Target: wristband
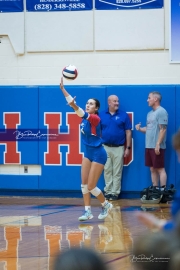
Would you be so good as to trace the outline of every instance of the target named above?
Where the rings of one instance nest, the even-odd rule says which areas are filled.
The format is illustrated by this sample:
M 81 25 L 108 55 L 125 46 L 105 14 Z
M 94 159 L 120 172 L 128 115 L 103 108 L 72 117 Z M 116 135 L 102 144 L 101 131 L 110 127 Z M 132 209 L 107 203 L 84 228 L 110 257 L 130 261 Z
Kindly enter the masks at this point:
M 65 97 L 67 102 L 69 103 L 73 101 L 73 99 L 71 95 L 69 95 Z

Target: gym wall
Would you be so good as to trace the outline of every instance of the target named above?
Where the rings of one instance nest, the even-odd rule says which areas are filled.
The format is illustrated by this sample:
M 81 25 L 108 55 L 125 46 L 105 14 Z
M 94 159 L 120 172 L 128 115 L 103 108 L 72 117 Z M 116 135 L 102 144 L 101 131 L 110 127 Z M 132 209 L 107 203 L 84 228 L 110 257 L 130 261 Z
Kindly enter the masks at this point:
M 159 9 L 115 10 L 96 10 L 94 7 L 91 11 L 33 12 L 26 12 L 26 1 L 24 1 L 24 12 L 6 13 L 0 13 L 0 85 L 58 85 L 60 80 L 61 72 L 63 67 L 69 64 L 73 64 L 77 66 L 79 71 L 79 75 L 76 81 L 66 83 L 70 85 L 125 85 L 176 84 L 180 84 L 180 64 L 169 64 L 169 0 L 164 0 L 164 7 Z
M 81 163 L 83 155 L 83 146 L 81 143 L 79 125 L 81 120 L 66 103 L 63 95 L 58 86 L 0 86 L 0 92 L 1 96 L 0 103 L 0 121 L 1 137 L 7 133 L 5 139 L 0 141 L 0 188 L 12 190 L 61 191 L 80 192 L 80 177 Z M 179 185 L 179 166 L 176 160 L 175 152 L 172 148 L 171 142 L 172 136 L 178 128 L 180 124 L 177 112 L 179 109 L 180 87 L 173 85 L 135 85 L 123 86 L 118 85 L 114 86 L 66 86 L 67 90 L 74 96 L 77 95 L 77 102 L 83 109 L 88 98 L 95 97 L 101 101 L 101 111 L 107 107 L 107 97 L 111 94 L 117 94 L 120 100 L 121 108 L 129 114 L 132 120 L 133 129 L 132 150 L 130 159 L 125 160 L 122 182 L 122 191 L 129 193 L 138 192 L 151 183 L 149 168 L 144 166 L 144 156 L 145 138 L 143 134 L 135 130 L 134 125 L 140 122 L 145 126 L 147 113 L 150 109 L 147 104 L 146 100 L 150 91 L 154 90 L 161 91 L 163 98 L 162 105 L 168 112 L 169 116 L 169 120 L 167 136 L 166 167 L 168 178 L 168 184 Z M 104 185 L 103 173 L 97 186 L 103 189 Z M 56 135 L 59 136 L 57 141 Z
M 163 96 L 162 106 L 166 108 L 169 114 L 169 121 L 167 141 L 166 166 L 168 175 L 168 183 L 174 183 L 177 187 L 180 176 L 180 171 L 175 154 L 171 146 L 171 140 L 173 133 L 180 127 L 180 121 L 178 116 L 180 95 L 180 64 L 172 64 L 169 60 L 169 0 L 164 0 L 164 7 L 159 9 L 117 10 L 97 10 L 69 12 L 26 12 L 26 1 L 24 1 L 24 12 L 0 13 L 0 129 L 4 130 L 12 125 L 24 131 L 29 130 L 35 133 L 39 131 L 47 133 L 49 122 L 53 115 L 57 122 L 51 124 L 59 133 L 68 137 L 61 139 L 61 145 L 56 146 L 56 154 L 53 161 L 48 151 L 51 146 L 46 138 L 33 140 L 29 139 L 25 141 L 19 139 L 12 145 L 3 141 L 0 142 L 0 188 L 8 190 L 43 190 L 80 191 L 80 163 L 82 158 L 83 146 L 80 142 L 80 135 L 77 131 L 78 123 L 77 116 L 67 107 L 59 89 L 59 85 L 62 69 L 68 64 L 76 65 L 80 73 L 75 81 L 65 81 L 65 85 L 72 95 L 77 95 L 79 105 L 83 107 L 88 98 L 95 96 L 101 101 L 101 111 L 107 107 L 107 96 L 114 93 L 120 97 L 121 108 L 130 113 L 133 123 L 133 141 L 132 158 L 128 165 L 124 166 L 122 188 L 124 192 L 133 192 L 138 191 L 151 184 L 149 170 L 144 165 L 144 135 L 134 130 L 134 125 L 140 121 L 145 126 L 146 116 L 149 109 L 146 102 L 149 91 L 154 90 L 159 90 Z M 75 124 L 75 138 L 69 132 L 69 122 Z M 99 183 L 100 188 L 104 187 L 103 174 Z

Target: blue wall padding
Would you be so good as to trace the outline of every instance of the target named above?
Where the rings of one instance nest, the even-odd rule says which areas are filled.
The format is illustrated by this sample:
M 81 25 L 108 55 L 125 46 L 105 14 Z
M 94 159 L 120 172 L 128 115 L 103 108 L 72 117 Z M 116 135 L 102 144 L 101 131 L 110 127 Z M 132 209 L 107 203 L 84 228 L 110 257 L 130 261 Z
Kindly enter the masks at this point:
M 175 128 L 176 130 L 180 129 L 180 86 L 176 86 L 176 90 L 175 103 Z M 179 164 L 176 157 L 176 163 L 175 161 L 176 166 L 175 175 L 177 183 L 177 185 L 180 189 L 180 162 Z
M 146 124 L 146 115 L 151 108 L 148 107 L 147 100 L 149 92 L 155 90 L 160 91 L 163 97 L 161 105 L 166 109 L 169 115 L 169 120 L 167 136 L 166 165 L 166 169 L 168 177 L 168 183 L 174 183 L 177 187 L 180 182 L 180 165 L 178 164 L 175 152 L 172 148 L 172 136 L 180 125 L 180 119 L 179 115 L 180 107 L 180 86 L 166 85 L 143 85 L 136 85 L 126 86 L 121 85 L 117 86 L 67 86 L 66 88 L 72 96 L 76 96 L 77 104 L 84 109 L 87 100 L 94 97 L 100 100 L 101 104 L 100 110 L 107 108 L 107 97 L 112 94 L 118 95 L 120 102 L 120 108 L 126 111 L 133 114 L 133 159 L 129 166 L 124 166 L 122 182 L 122 191 L 139 191 L 151 184 L 149 168 L 144 166 L 144 156 L 145 138 L 144 134 L 136 131 L 134 127 L 137 123 L 141 122 L 144 127 Z M 58 86 L 0 86 L 0 127 L 1 131 L 6 128 L 3 124 L 3 113 L 8 112 L 20 112 L 21 118 L 21 124 L 18 129 L 38 131 L 45 133 L 47 132 L 47 126 L 45 123 L 45 114 L 52 114 L 55 122 L 54 115 L 61 115 L 61 125 L 58 130 L 59 133 L 63 134 L 62 138 L 68 138 L 73 141 L 77 134 L 77 130 L 71 130 L 69 135 L 67 135 L 69 131 L 66 121 L 73 111 L 67 104 Z M 7 189 L 56 190 L 69 191 L 80 190 L 81 178 L 81 165 L 72 164 L 74 165 L 67 164 L 68 145 L 59 146 L 56 154 L 61 153 L 61 164 L 45 164 L 45 154 L 48 150 L 47 136 L 44 140 L 25 140 L 27 141 L 18 140 L 18 149 L 21 153 L 21 164 L 41 165 L 42 169 L 42 176 L 26 176 L 0 175 L 0 189 Z M 0 143 L 0 164 L 4 164 L 4 156 L 5 146 Z M 79 145 L 79 153 L 71 152 L 71 157 L 74 157 L 82 155 L 83 149 L 83 145 L 77 141 L 77 145 Z M 102 174 L 98 184 L 102 190 L 104 186 L 104 179 Z

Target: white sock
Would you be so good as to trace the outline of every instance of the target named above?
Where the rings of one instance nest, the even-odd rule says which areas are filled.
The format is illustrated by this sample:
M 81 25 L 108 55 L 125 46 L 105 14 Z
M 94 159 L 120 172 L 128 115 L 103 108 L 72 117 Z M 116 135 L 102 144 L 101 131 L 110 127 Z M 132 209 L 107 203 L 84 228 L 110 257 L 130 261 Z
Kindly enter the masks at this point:
M 91 206 L 85 206 L 85 211 L 88 211 L 88 209 L 91 213 Z
M 101 205 L 104 207 L 108 202 L 106 199 L 103 204 L 102 202 Z
M 161 190 L 162 191 L 167 187 L 164 185 L 160 188 Z

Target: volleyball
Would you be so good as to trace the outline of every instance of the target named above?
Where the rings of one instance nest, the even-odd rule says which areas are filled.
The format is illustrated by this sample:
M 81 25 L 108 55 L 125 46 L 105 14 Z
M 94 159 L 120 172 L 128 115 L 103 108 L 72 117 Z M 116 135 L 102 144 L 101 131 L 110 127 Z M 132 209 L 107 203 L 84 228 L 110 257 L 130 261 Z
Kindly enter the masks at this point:
M 78 75 L 78 71 L 76 67 L 77 66 L 71 65 L 67 65 L 69 66 L 64 67 L 62 71 L 62 74 L 64 78 L 70 80 L 74 80 L 76 79 Z

